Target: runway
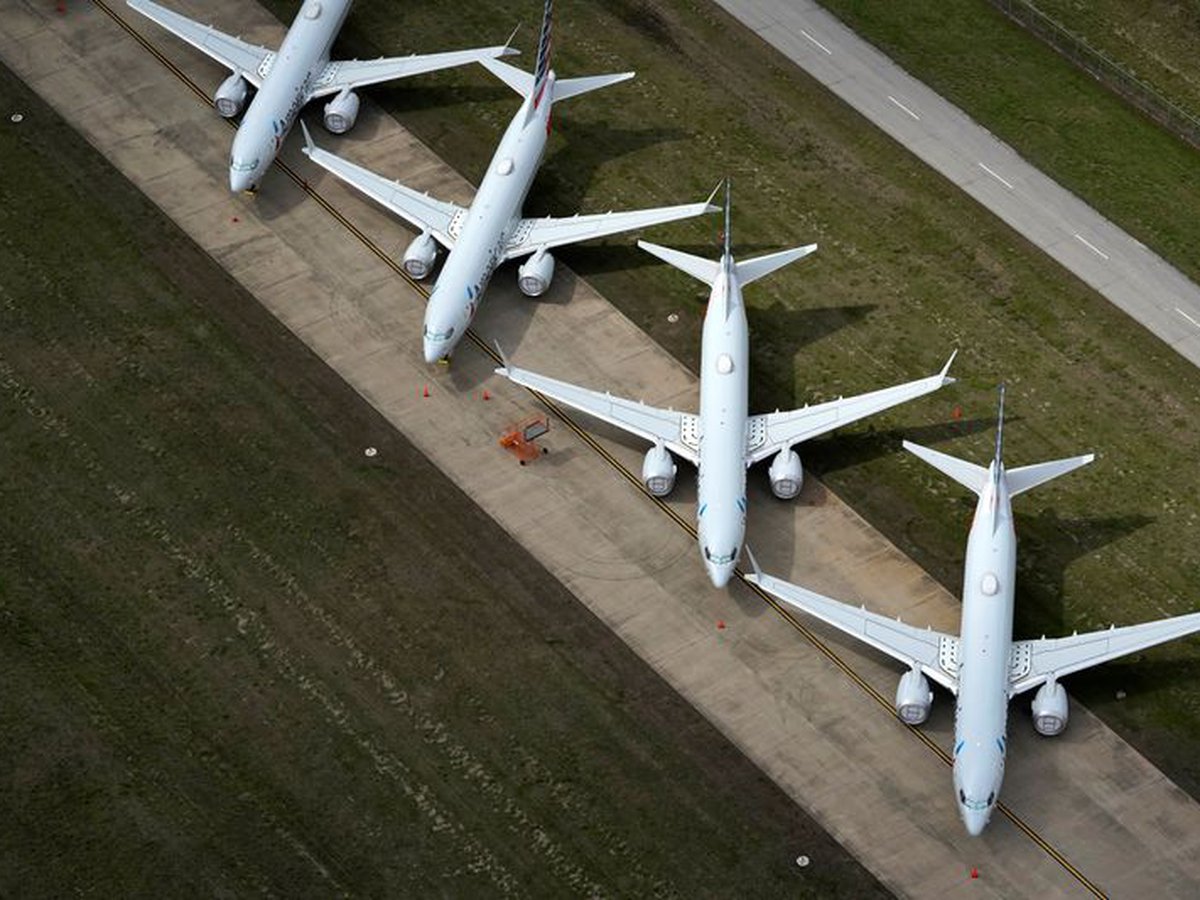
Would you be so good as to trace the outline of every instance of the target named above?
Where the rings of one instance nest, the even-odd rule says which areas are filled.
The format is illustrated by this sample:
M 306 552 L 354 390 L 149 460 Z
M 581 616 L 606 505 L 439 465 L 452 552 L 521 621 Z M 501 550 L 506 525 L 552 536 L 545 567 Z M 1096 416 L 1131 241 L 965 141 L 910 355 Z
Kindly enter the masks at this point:
M 914 78 L 812 0 L 717 0 L 718 4 L 811 75 L 857 111 L 1194 364 L 1200 365 L 1200 287 L 1132 236 L 1038 170 L 957 107 Z
M 1193 895 L 1200 880 L 1200 807 L 1084 710 L 1076 706 L 1068 735 L 1056 742 L 1039 741 L 1016 717 L 1006 790 L 1010 819 L 997 819 L 982 841 L 967 838 L 957 818 L 943 752 L 950 742 L 950 704 L 943 694 L 928 725 L 919 733 L 899 724 L 888 707 L 898 673 L 888 662 L 812 628 L 820 649 L 742 583 L 727 594 L 710 588 L 689 531 L 694 493 L 686 470 L 670 503 L 657 505 L 633 484 L 643 448 L 598 426 L 554 418 L 550 456 L 523 470 L 495 444 L 504 427 L 539 408 L 536 401 L 490 373 L 495 361 L 480 348 L 497 338 L 518 364 L 666 405 L 693 406 L 697 391 L 693 377 L 586 285 L 562 269 L 547 301 L 533 304 L 517 295 L 510 266 L 498 272 L 477 323 L 478 344 L 463 347 L 449 371 L 426 368 L 420 356 L 421 292 L 399 276 L 395 263 L 411 233 L 304 161 L 293 135 L 256 201 L 228 196 L 224 168 L 232 132 L 201 99 L 224 76 L 213 64 L 118 6 L 111 9 L 165 58 L 136 43 L 98 4 L 75 7 L 68 16 L 23 0 L 0 23 L 0 56 L 199 243 L 521 542 L 568 587 L 894 891 L 920 897 L 961 889 L 974 865 L 982 875 L 969 888 L 988 896 Z M 810 480 L 799 503 L 782 505 L 769 497 L 763 472 L 751 474 L 750 542 L 764 563 L 805 583 L 941 629 L 955 626 L 959 603 L 820 485 Z M 322 137 L 323 144 L 369 167 L 398 176 L 451 201 L 467 201 L 471 188 L 389 118 L 365 101 L 360 123 L 345 141 Z M 264 9 L 231 0 L 175 4 L 186 13 L 238 28 L 248 39 L 277 42 L 283 29 Z M 944 415 L 952 401 L 933 398 L 912 406 L 914 417 Z

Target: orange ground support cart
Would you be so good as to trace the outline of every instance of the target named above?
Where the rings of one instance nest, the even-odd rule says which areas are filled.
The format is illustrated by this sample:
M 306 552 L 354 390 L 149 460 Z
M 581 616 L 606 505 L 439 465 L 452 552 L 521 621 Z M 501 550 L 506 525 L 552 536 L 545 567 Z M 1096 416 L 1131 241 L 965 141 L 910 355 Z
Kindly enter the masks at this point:
M 535 415 L 521 422 L 502 436 L 499 440 L 500 445 L 515 455 L 522 466 L 536 459 L 541 455 L 549 452 L 547 448 L 539 447 L 535 441 L 549 432 L 549 419 L 543 415 Z

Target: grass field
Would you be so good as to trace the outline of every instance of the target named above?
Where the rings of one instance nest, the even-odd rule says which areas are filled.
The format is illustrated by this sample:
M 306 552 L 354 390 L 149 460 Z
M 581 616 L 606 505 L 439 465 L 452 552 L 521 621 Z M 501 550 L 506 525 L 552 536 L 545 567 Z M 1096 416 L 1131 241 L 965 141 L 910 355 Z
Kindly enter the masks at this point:
M 0 125 L 0 494 L 0 797 L 0 895 L 7 897 L 416 896 L 876 896 L 884 893 L 868 874 L 463 495 L 8 72 L 0 69 L 0 109 L 23 111 L 25 121 Z M 814 859 L 805 871 L 793 865 L 798 852 Z
M 802 449 L 805 463 L 876 526 L 956 592 L 971 498 L 898 449 L 903 436 L 979 460 L 989 456 L 997 381 L 1009 381 L 1008 459 L 1013 466 L 1096 449 L 1099 459 L 1090 469 L 1018 501 L 1021 548 L 1017 630 L 1023 636 L 1124 623 L 1196 609 L 1199 579 L 1200 374 L 1191 366 L 879 132 L 710 4 L 684 1 L 559 2 L 556 67 L 563 77 L 636 68 L 636 81 L 565 105 L 528 210 L 563 214 L 702 197 L 726 173 L 735 178 L 734 241 L 743 254 L 817 239 L 820 253 L 748 290 L 754 355 L 753 403 L 762 410 L 863 390 L 930 372 L 957 346 L 959 386 Z M 1071 679 L 1071 689 L 1188 790 L 1200 794 L 1200 650 L 1193 640 Z M 370 92 L 454 167 L 476 181 L 518 100 L 478 70 L 461 70 Z M 685 364 L 697 363 L 703 289 L 618 239 L 563 251 L 561 257 Z M 529 63 L 539 4 L 473 3 L 449 22 L 439 3 L 406 4 L 402 16 L 383 0 L 362 0 L 344 30 L 343 52 L 361 55 L 461 45 L 507 35 L 518 16 L 526 24 L 517 41 Z M 1195 187 L 1195 166 L 1170 143 L 1143 151 L 1143 168 L 1130 191 L 1143 187 L 1161 209 L 1186 208 Z M 998 18 L 976 26 L 984 61 L 992 40 L 1010 42 L 1014 75 L 1020 76 L 1028 39 Z M 1125 143 L 1123 130 L 1133 125 L 1097 125 L 1095 171 L 1111 168 L 1098 154 Z M 1065 159 L 1078 150 L 1063 128 L 1030 123 Z M 691 223 L 676 230 L 698 252 L 712 247 L 711 225 Z M 1175 250 L 1192 253 L 1193 217 L 1173 216 Z M 1097 107 L 1071 107 L 1082 125 L 1120 105 L 1101 91 Z M 944 15 L 957 28 L 962 2 L 951 0 Z M 932 5 L 897 4 L 915 15 L 932 15 Z M 1069 67 L 1060 76 L 1068 87 L 1079 80 Z M 982 75 L 974 82 L 982 93 L 994 80 Z M 956 57 L 951 29 L 943 55 Z M 295 5 L 271 3 L 285 17 Z
M 1037 0 L 1036 6 L 1056 21 L 1152 86 L 1163 95 L 1195 116 L 1200 116 L 1200 4 L 1193 0 L 1142 0 L 1134 4 L 1125 0 Z

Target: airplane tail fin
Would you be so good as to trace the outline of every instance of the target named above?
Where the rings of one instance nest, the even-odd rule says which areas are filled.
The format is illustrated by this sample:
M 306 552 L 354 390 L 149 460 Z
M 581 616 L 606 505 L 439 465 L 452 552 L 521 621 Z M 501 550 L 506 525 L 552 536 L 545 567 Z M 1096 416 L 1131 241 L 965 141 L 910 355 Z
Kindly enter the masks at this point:
M 740 285 L 749 284 L 779 269 L 808 255 L 817 249 L 817 245 L 813 244 L 765 255 L 754 259 L 734 262 L 732 252 L 731 223 L 731 178 L 725 178 L 725 223 L 723 237 L 724 259 L 728 259 Z
M 1093 461 L 1094 453 L 1006 470 L 1002 462 L 1005 387 L 1002 383 L 1000 388 L 998 420 L 994 455 L 991 467 L 987 469 L 964 460 L 905 441 L 904 448 L 978 494 L 989 481 L 1003 479 L 1008 489 L 1008 496 L 1014 497 L 1074 470 Z
M 536 109 L 541 103 L 550 72 L 553 52 L 553 0 L 545 0 L 543 18 L 540 33 L 532 85 L 532 95 L 533 99 L 532 108 Z
M 530 108 L 531 115 L 545 101 L 556 102 L 597 90 L 633 78 L 633 72 L 558 80 L 551 81 L 553 49 L 553 0 L 545 0 L 543 17 L 531 90 L 532 102 Z M 553 84 L 550 97 L 546 96 L 547 83 Z
M 712 286 L 727 259 L 740 284 L 748 284 L 808 255 L 817 249 L 817 244 L 812 244 L 739 262 L 734 261 L 732 255 L 731 220 L 731 179 L 726 178 L 723 183 L 725 187 L 723 246 L 723 255 L 719 262 L 644 241 L 638 241 L 638 246 L 678 269 L 711 286 Z M 709 199 L 710 204 L 722 185 L 718 184 Z
M 534 71 L 532 75 L 517 68 L 495 59 L 480 59 L 480 63 L 517 93 L 531 100 L 527 113 L 527 122 L 539 112 L 543 103 L 567 99 L 612 85 L 635 77 L 633 72 L 558 80 L 552 78 L 553 38 L 553 0 L 545 0 Z

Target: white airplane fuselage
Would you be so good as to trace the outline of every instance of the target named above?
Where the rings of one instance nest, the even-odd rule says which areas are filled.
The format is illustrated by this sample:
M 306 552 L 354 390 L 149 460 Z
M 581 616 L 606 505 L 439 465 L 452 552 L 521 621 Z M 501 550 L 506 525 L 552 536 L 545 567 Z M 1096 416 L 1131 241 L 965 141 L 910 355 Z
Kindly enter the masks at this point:
M 255 189 L 270 166 L 308 97 L 315 81 L 321 76 L 329 62 L 332 45 L 349 11 L 352 0 L 309 0 L 301 8 L 276 54 L 266 78 L 246 109 L 232 144 L 229 173 L 231 190 L 237 192 Z
M 508 239 L 520 220 L 523 205 L 538 171 L 549 133 L 555 75 L 551 71 L 547 77 L 541 102 L 526 122 L 527 110 L 534 99 L 526 98 L 505 132 L 489 165 L 473 201 L 467 210 L 453 248 L 448 255 L 430 296 L 424 317 L 423 350 L 426 362 L 433 363 L 449 355 L 465 333 L 478 309 L 481 298 L 497 265 L 502 261 Z
M 981 833 L 991 816 L 1003 780 L 1007 742 L 1007 716 L 1009 700 L 1009 674 L 1014 608 L 1016 540 L 1007 485 L 1001 469 L 999 478 L 991 477 L 980 497 L 966 547 L 958 668 L 958 691 L 955 716 L 954 781 L 956 797 L 965 826 L 973 836 Z
M 703 326 L 701 357 L 697 522 L 698 540 L 706 568 L 715 587 L 724 587 L 734 572 L 745 536 L 746 502 L 749 340 L 747 319 L 731 258 L 727 254 L 713 286 Z

